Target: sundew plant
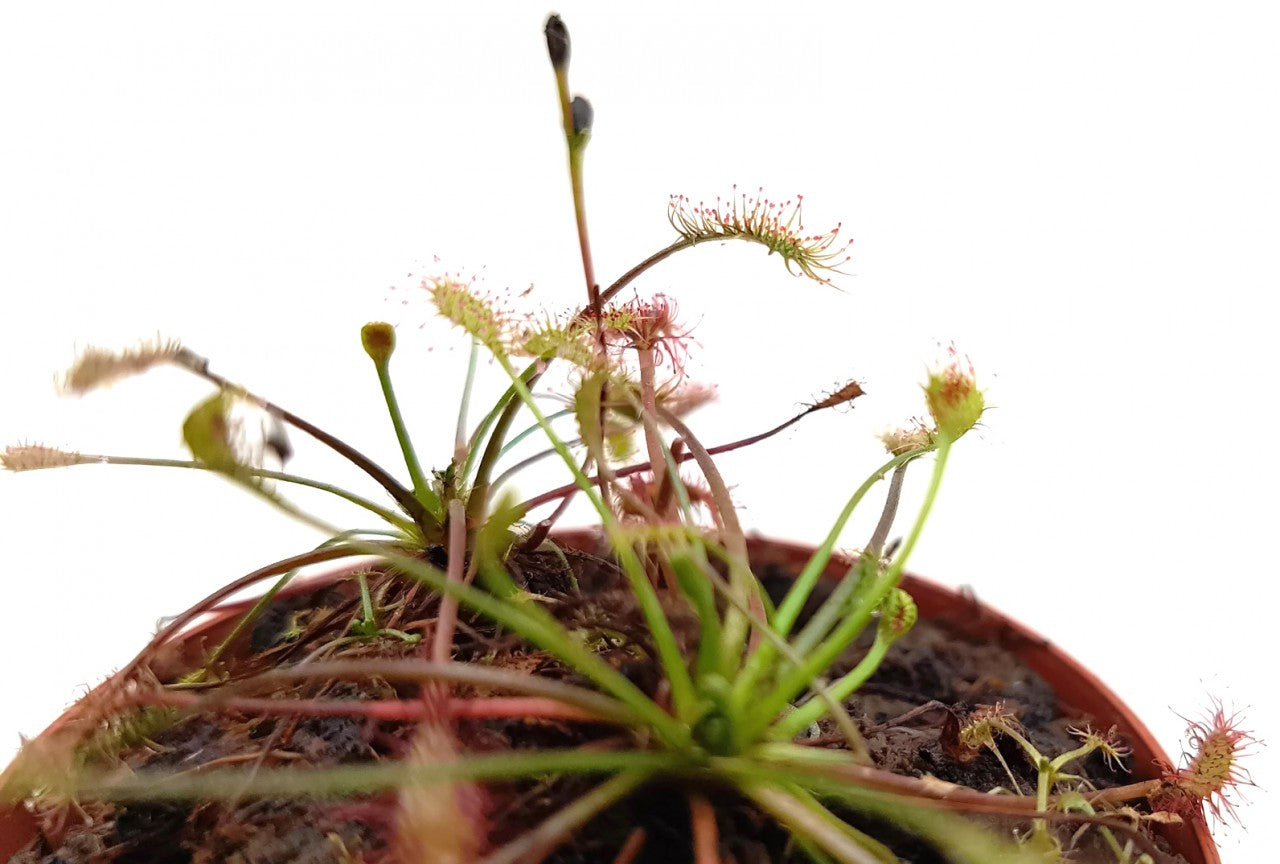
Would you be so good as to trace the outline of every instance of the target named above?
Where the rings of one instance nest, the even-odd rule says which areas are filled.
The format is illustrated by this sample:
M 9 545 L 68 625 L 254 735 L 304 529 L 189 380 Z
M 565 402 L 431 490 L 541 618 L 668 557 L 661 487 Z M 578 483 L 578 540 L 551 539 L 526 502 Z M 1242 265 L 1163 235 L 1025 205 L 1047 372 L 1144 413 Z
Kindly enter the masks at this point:
M 189 461 L 71 452 L 34 444 L 11 445 L 2 458 L 12 472 L 96 463 L 172 467 L 216 473 L 324 533 L 325 543 L 237 579 L 166 624 L 136 660 L 82 702 L 62 725 L 31 743 L 3 776 L 3 798 L 28 802 L 52 821 L 78 819 L 95 802 L 321 799 L 367 808 L 391 836 L 385 848 L 361 851 L 336 840 L 347 860 L 527 862 L 543 859 L 608 808 L 658 784 L 687 800 L 689 842 L 699 864 L 719 861 L 716 803 L 729 796 L 785 833 L 785 855 L 848 864 L 899 860 L 865 824 L 888 823 L 959 862 L 1066 860 L 1058 825 L 1099 834 L 1118 862 L 1156 861 L 1140 828 L 1155 812 L 1186 820 L 1231 810 L 1230 789 L 1248 779 L 1238 760 L 1251 740 L 1223 710 L 1195 728 L 1189 760 L 1157 780 L 1098 791 L 1071 772 L 1090 753 L 1118 763 L 1127 751 L 1113 733 L 1080 727 L 1078 749 L 1042 754 L 1002 705 L 978 706 L 957 725 L 956 745 L 1001 756 L 1000 740 L 1022 749 L 1039 772 L 1036 789 L 1023 789 L 1013 775 L 1004 796 L 875 768 L 847 705 L 918 618 L 915 603 L 899 584 L 935 501 L 951 451 L 982 419 L 986 404 L 971 363 L 952 348 L 923 382 L 924 415 L 883 436 L 886 453 L 833 517 L 826 537 L 777 604 L 761 588 L 718 454 L 761 443 L 810 414 L 852 403 L 864 390 L 851 380 L 791 416 L 727 442 L 702 441 L 687 419 L 714 391 L 685 375 L 691 343 L 683 295 L 640 293 L 637 281 L 668 258 L 700 244 L 755 243 L 765 264 L 826 291 L 849 255 L 839 226 L 817 231 L 804 226 L 802 203 L 739 190 L 700 202 L 677 195 L 666 205 L 673 241 L 609 282 L 598 280 L 588 238 L 582 159 L 591 137 L 592 107 L 569 89 L 570 36 L 556 15 L 545 30 L 565 140 L 585 290 L 582 308 L 565 314 L 513 307 L 450 275 L 427 278 L 420 290 L 472 347 L 453 451 L 425 461 L 402 415 L 392 373 L 396 329 L 378 321 L 360 330 L 403 462 L 391 470 L 283 406 L 219 374 L 211 361 L 176 341 L 152 341 L 121 352 L 88 349 L 60 383 L 78 394 L 165 364 L 204 378 L 214 389 L 181 423 Z M 298 718 L 345 716 L 402 725 L 396 755 L 347 764 L 302 766 L 233 759 L 195 770 L 134 770 L 120 755 L 203 712 Z M 304 566 L 355 559 L 353 614 L 302 662 L 237 667 L 235 659 Z M 611 626 L 574 620 L 571 610 L 593 604 L 590 586 L 579 585 L 555 524 L 575 497 L 590 505 L 627 608 Z M 152 668 L 185 628 L 237 592 L 263 582 L 268 589 L 179 681 L 159 681 Z M 582 781 L 525 831 L 496 831 L 484 805 L 504 783 L 554 785 L 567 777 Z M 356 493 L 285 469 L 292 452 L 286 430 L 311 436 L 364 472 L 370 488 Z M 496 720 L 582 727 L 587 745 L 486 748 L 466 724 Z M 373 529 L 329 525 L 291 502 L 288 489 L 300 485 L 340 496 L 378 522 Z M 851 515 L 882 489 L 880 519 L 831 590 L 818 595 Z M 566 483 L 521 499 L 511 480 L 541 459 L 563 464 Z M 890 543 L 906 474 L 919 461 L 925 490 L 918 510 L 906 516 L 901 543 Z M 469 397 L 484 357 L 505 377 L 506 391 L 480 413 Z M 529 555 L 562 562 L 564 596 L 540 591 L 527 577 Z M 332 681 L 381 682 L 380 695 L 340 699 L 289 688 Z M 838 731 L 839 747 L 818 748 L 800 742 L 823 724 Z M 851 669 L 832 672 L 855 645 L 863 646 Z M 561 371 L 559 392 L 546 392 L 552 367 Z M 516 446 L 541 441 L 531 457 Z

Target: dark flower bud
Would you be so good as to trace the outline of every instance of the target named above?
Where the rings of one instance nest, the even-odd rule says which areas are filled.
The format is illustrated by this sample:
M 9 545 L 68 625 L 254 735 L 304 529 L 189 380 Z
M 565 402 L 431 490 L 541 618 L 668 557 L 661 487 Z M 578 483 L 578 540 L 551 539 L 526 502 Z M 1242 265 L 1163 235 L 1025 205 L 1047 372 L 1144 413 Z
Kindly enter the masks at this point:
M 589 133 L 593 124 L 594 111 L 590 103 L 585 97 L 575 96 L 571 103 L 571 112 L 574 134 Z
M 548 52 L 553 68 L 557 71 L 562 71 L 567 68 L 570 51 L 570 43 L 568 31 L 561 18 L 553 13 L 547 20 L 544 30 Z

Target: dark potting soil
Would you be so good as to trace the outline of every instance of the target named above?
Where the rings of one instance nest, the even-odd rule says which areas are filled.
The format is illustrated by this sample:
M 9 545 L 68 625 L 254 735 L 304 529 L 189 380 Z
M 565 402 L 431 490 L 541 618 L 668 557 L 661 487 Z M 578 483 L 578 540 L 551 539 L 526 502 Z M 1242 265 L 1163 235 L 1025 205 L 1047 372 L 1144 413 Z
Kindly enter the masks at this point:
M 34 807 L 44 833 L 9 864 L 338 864 L 391 862 L 397 800 L 388 794 L 349 799 L 263 799 L 117 803 L 40 801 Z M 1067 729 L 1088 719 L 1069 714 L 1046 683 L 998 644 L 974 641 L 923 620 L 893 647 L 877 672 L 846 704 L 877 766 L 906 776 L 930 776 L 983 791 L 1035 792 L 1036 766 L 1013 742 L 1002 738 L 999 751 L 1013 778 L 988 749 L 954 758 L 955 722 L 975 706 L 1003 702 L 1040 753 L 1055 755 L 1079 746 Z M 224 710 L 188 716 L 151 711 L 145 731 L 116 760 L 120 768 L 145 777 L 224 766 L 335 766 L 403 759 L 414 743 L 416 723 L 356 717 L 271 717 Z M 646 692 L 660 697 L 662 686 L 645 626 L 622 577 L 608 560 L 569 551 L 523 554 L 509 563 L 523 588 L 548 598 L 547 607 Z M 308 659 L 351 660 L 420 656 L 421 648 L 393 637 L 341 640 L 360 610 L 353 579 L 272 604 L 247 637 L 236 664 L 213 670 L 230 681 Z M 680 864 L 692 861 L 688 803 L 682 787 L 657 781 L 597 816 L 545 860 L 554 864 L 611 864 L 625 844 L 643 830 L 637 864 Z M 491 847 L 516 838 L 592 788 L 592 778 L 568 777 L 486 785 L 479 803 Z M 457 720 L 452 733 L 460 751 L 487 753 L 555 747 L 609 746 L 619 732 L 610 726 L 545 720 Z M 773 821 L 729 790 L 699 789 L 715 809 L 721 861 L 751 864 L 807 861 Z M 455 657 L 585 684 L 557 660 L 474 616 L 462 614 L 455 643 Z M 386 573 L 368 577 L 382 627 L 429 635 L 438 602 L 427 590 Z M 416 699 L 418 685 L 393 684 L 373 675 L 359 681 L 308 681 L 237 693 L 279 699 L 369 700 Z M 880 839 L 906 864 L 946 864 L 947 859 L 925 842 L 857 813 L 840 812 L 852 825 Z M 1075 862 L 1114 862 L 1093 830 L 1073 842 L 1071 826 L 1058 829 Z M 1097 788 L 1129 782 L 1095 755 L 1074 770 Z M 802 737 L 809 746 L 841 748 L 844 740 L 830 720 L 821 722 Z M 692 650 L 695 628 L 692 616 L 673 600 L 669 613 L 686 650 Z M 774 567 L 757 574 L 777 601 L 794 576 Z M 866 648 L 854 649 L 833 672 L 850 669 Z M 1003 827 L 1026 831 L 1028 825 L 1005 822 Z M 1183 860 L 1161 855 L 1162 864 Z

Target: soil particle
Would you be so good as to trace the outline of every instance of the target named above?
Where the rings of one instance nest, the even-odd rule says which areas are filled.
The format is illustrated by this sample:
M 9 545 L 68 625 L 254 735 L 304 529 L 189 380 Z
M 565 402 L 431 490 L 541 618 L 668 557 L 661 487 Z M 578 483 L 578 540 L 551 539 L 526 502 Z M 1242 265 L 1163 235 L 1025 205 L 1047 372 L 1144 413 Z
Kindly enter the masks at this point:
M 190 807 L 184 804 L 140 802 L 122 806 L 116 814 L 115 825 L 117 842 L 126 850 L 116 860 L 118 864 L 186 864 L 191 861 L 191 852 L 176 842 L 181 828 L 190 814 Z
M 381 843 L 369 828 L 359 822 L 332 818 L 321 804 L 294 801 L 260 800 L 230 810 L 220 807 L 209 807 L 196 821 L 194 828 L 201 835 L 201 851 L 192 864 L 213 864 L 220 861 L 229 864 L 340 864 L 344 858 L 381 847 Z

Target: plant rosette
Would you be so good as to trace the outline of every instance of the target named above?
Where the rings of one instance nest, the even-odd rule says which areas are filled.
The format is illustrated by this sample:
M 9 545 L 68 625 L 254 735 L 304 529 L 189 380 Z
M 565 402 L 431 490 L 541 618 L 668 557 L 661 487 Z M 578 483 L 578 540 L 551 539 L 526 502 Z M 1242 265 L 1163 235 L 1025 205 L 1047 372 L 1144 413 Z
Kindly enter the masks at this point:
M 428 471 L 400 410 L 391 372 L 397 332 L 381 321 L 360 329 L 404 467 L 395 473 L 312 422 L 214 371 L 210 360 L 174 341 L 84 351 L 60 383 L 76 395 L 158 366 L 177 367 L 214 387 L 181 424 L 190 460 L 70 452 L 32 443 L 7 447 L 0 459 L 12 472 L 95 464 L 178 468 L 214 473 L 329 538 L 319 546 L 236 579 L 170 622 L 136 658 L 25 747 L 0 779 L 4 843 L 37 839 L 14 862 L 174 861 L 531 862 L 735 861 L 982 864 L 1060 861 L 1165 864 L 1171 841 L 1192 864 L 1217 861 L 1204 816 L 1229 816 L 1251 738 L 1224 709 L 1192 725 L 1187 755 L 1175 766 L 1110 691 L 1039 637 L 972 600 L 906 575 L 955 445 L 982 420 L 987 402 L 969 360 L 951 348 L 922 382 L 926 415 L 882 436 L 887 456 L 850 495 L 821 543 L 810 549 L 749 538 L 715 456 L 766 441 L 813 413 L 851 404 L 865 393 L 853 380 L 766 430 L 723 443 L 703 443 L 686 419 L 715 393 L 686 379 L 689 331 L 672 296 L 622 293 L 669 257 L 703 244 L 742 242 L 762 246 L 792 274 L 827 286 L 848 255 L 837 228 L 814 232 L 803 226 L 800 198 L 781 203 L 738 192 L 711 205 L 673 196 L 666 214 L 676 239 L 606 285 L 597 282 L 585 217 L 582 156 L 591 137 L 592 105 L 568 90 L 569 32 L 555 15 L 545 29 L 563 128 L 586 293 L 584 307 L 563 315 L 519 312 L 453 275 L 425 279 L 421 288 L 438 314 L 464 333 L 472 348 L 451 453 Z M 303 433 L 348 460 L 376 488 L 374 497 L 284 469 L 293 452 L 286 430 Z M 283 491 L 298 486 L 333 495 L 380 521 L 377 528 L 339 528 L 296 504 Z M 507 378 L 507 389 L 474 421 L 470 397 L 482 354 Z M 873 532 L 853 557 L 836 553 L 847 524 L 870 497 L 880 502 Z M 512 481 L 543 459 L 562 466 L 567 483 L 520 499 Z M 930 465 L 923 496 L 897 541 L 894 526 L 909 468 Z M 598 519 L 593 535 L 554 532 L 572 500 L 585 501 Z M 345 570 L 309 581 L 306 572 L 338 562 Z M 231 602 L 241 592 L 266 587 L 257 600 Z
M 1067 719 L 1115 728 L 1128 747 L 1133 770 L 1128 782 L 1158 781 L 1169 760 L 1150 732 L 1107 687 L 1051 643 L 971 596 L 906 573 L 900 584 L 915 599 L 921 622 L 935 622 L 949 638 L 945 645 L 915 648 L 906 656 L 902 642 L 892 648 L 881 670 L 908 663 L 920 668 L 926 655 L 953 655 L 963 645 L 998 646 L 998 654 L 982 653 L 975 658 L 987 670 L 1014 670 L 1011 680 L 984 684 L 971 675 L 958 686 L 1011 701 L 1028 697 L 1027 679 L 1040 676 L 1052 691 L 1059 726 Z M 239 626 L 257 599 L 222 603 L 157 642 L 148 653 L 148 668 L 156 681 L 180 682 L 204 668 L 210 651 L 221 645 L 222 665 L 232 678 L 238 668 L 262 671 L 273 661 L 283 669 L 295 664 L 305 645 L 333 641 L 333 634 L 350 630 L 340 614 L 306 635 L 300 617 L 345 607 L 346 618 L 358 617 L 361 594 L 356 567 L 298 577 L 274 596 L 253 628 Z M 121 809 L 102 824 L 79 825 L 62 817 L 62 810 L 11 805 L 0 812 L 0 859 L 41 843 L 49 850 L 85 847 L 88 837 L 97 838 L 104 850 L 120 845 L 128 855 L 137 855 L 138 832 L 118 827 Z M 250 700 L 208 698 L 206 711 L 224 727 L 219 734 L 228 737 L 258 711 L 257 723 L 305 720 L 302 734 L 283 745 L 282 753 L 322 746 L 307 728 L 307 707 L 299 702 L 297 714 L 281 709 L 298 695 L 286 689 Z M 781 595 L 814 554 L 813 547 L 750 536 L 747 541 L 753 568 L 773 594 Z M 352 723 L 359 711 L 343 716 L 340 704 L 331 701 L 323 715 L 335 719 L 330 739 L 360 731 L 372 760 L 374 737 L 410 734 L 421 704 L 410 697 L 390 719 Z M 1214 864 L 1220 860 L 1205 821 L 1191 820 L 1184 824 L 1162 823 L 1154 826 L 1162 848 L 1192 864 Z M 182 708 L 154 726 L 152 741 L 134 743 L 152 759 L 169 752 L 169 741 L 195 767 L 210 758 L 192 750 L 192 738 L 182 732 L 184 724 L 203 723 L 191 700 L 177 699 Z M 293 856 L 357 851 L 360 840 L 372 847 L 365 854 L 389 847 L 392 837 L 364 835 L 347 828 L 349 835 L 294 831 L 293 845 L 281 847 Z M 950 703 L 942 701 L 936 709 L 899 724 L 913 741 L 899 752 L 945 752 Z M 184 849 L 203 848 L 186 820 L 171 820 L 144 832 L 142 849 L 153 855 L 182 855 Z M 608 545 L 596 530 L 556 531 L 551 539 L 563 555 L 581 554 L 588 563 L 607 553 Z M 41 739 L 55 738 L 121 684 L 116 675 L 42 733 Z M 848 570 L 852 561 L 834 557 L 822 573 L 827 593 Z M 471 721 L 508 727 L 520 723 L 520 717 L 486 718 Z M 953 700 L 956 685 L 938 681 L 935 695 Z M 219 752 L 221 744 L 204 732 L 198 745 Z M 629 833 L 614 827 L 614 844 L 623 845 Z M 206 854 L 226 854 L 212 838 Z M 871 716 L 859 715 L 860 725 L 874 727 Z M 866 689 L 876 693 L 879 676 L 873 676 Z M 885 680 L 882 689 L 900 688 L 902 683 Z M 840 746 L 838 735 L 820 746 Z M 257 830 L 274 830 L 276 823 L 268 821 Z M 156 704 L 138 695 L 137 704 Z M 250 830 L 238 822 L 239 833 Z

